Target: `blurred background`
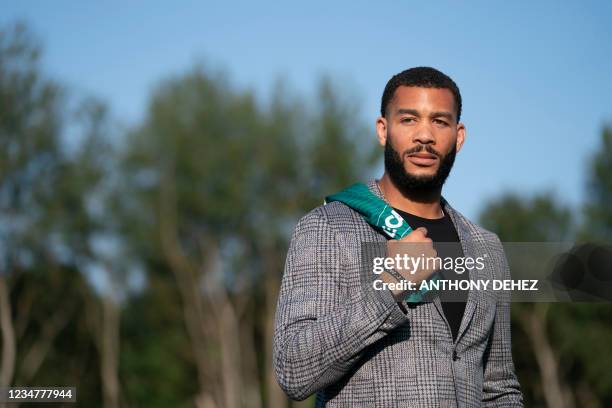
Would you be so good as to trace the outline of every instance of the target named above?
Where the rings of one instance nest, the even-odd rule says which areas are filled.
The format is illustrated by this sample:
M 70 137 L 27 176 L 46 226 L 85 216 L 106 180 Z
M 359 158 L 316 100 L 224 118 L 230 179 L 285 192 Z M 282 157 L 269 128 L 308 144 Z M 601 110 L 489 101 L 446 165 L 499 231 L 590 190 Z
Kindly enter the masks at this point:
M 384 86 L 392 75 L 412 66 L 433 66 L 452 76 L 462 91 L 468 138 L 444 190 L 444 196 L 458 210 L 508 241 L 612 240 L 612 228 L 612 6 L 606 2 L 521 2 L 422 3 L 391 1 L 377 4 L 362 2 L 280 4 L 180 2 L 0 2 L 0 386 L 76 386 L 79 407 L 311 407 L 315 401 L 289 402 L 276 383 L 271 364 L 271 337 L 276 300 L 290 234 L 299 218 L 340 187 L 382 175 L 382 151 L 375 141 L 374 127 Z M 574 304 L 513 304 L 513 352 L 527 407 L 612 407 L 612 308 L 609 303 Z

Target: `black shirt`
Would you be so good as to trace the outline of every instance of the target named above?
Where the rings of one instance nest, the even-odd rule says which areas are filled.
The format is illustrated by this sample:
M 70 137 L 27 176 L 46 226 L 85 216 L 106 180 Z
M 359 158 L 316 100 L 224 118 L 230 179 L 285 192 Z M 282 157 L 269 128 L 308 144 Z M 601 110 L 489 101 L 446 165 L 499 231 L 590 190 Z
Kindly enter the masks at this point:
M 450 257 L 454 259 L 459 258 L 464 256 L 456 229 L 450 218 L 446 212 L 444 212 L 444 217 L 437 219 L 430 219 L 419 217 L 395 208 L 395 209 L 410 226 L 413 230 L 420 227 L 425 227 L 427 230 L 427 236 L 432 239 L 434 248 L 437 252 L 437 256 L 443 259 Z M 445 316 L 450 326 L 454 341 L 456 339 L 464 312 L 468 293 L 467 291 L 456 291 L 439 291 L 440 298 Z M 465 280 L 469 279 L 469 275 L 467 271 L 461 274 L 457 273 L 453 270 L 442 269 L 440 279 L 456 280 Z

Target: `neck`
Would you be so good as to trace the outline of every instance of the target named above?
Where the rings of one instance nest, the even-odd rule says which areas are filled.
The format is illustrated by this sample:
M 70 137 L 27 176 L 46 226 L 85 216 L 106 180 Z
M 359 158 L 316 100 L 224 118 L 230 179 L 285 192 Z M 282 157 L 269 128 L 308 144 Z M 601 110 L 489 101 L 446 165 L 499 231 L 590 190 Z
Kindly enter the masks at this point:
M 431 219 L 438 219 L 444 216 L 440 200 L 441 196 L 441 188 L 427 192 L 404 192 L 399 190 L 392 181 L 386 172 L 378 183 L 386 201 L 393 207 L 409 213 L 419 217 Z

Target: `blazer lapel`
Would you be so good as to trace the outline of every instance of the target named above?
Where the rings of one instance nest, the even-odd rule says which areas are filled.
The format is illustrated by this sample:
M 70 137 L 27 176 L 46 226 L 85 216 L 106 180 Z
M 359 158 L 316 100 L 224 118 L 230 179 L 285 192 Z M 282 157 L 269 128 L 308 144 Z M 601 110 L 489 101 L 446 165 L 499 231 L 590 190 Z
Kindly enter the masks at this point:
M 451 207 L 442 196 L 441 203 L 445 211 L 450 217 L 457 231 L 462 249 L 465 257 L 471 257 L 475 259 L 479 256 L 475 243 L 476 241 L 470 228 L 464 217 Z M 475 311 L 477 303 L 478 291 L 469 290 L 465 309 L 455 343 L 458 343 L 461 337 L 468 327 Z M 469 277 L 470 281 L 475 281 L 479 279 L 476 270 L 468 270 Z M 435 297 L 435 304 L 443 315 L 442 306 L 439 297 Z
M 441 204 L 451 219 L 457 231 L 462 249 L 465 257 L 471 257 L 476 258 L 478 255 L 475 245 L 475 240 L 467 222 L 462 215 L 452 208 L 448 202 L 441 196 Z M 458 343 L 466 329 L 468 328 L 476 308 L 478 291 L 469 290 L 465 309 L 457 337 L 455 343 Z M 369 190 L 384 201 L 384 197 L 375 179 L 371 179 L 368 183 Z M 448 325 L 439 296 L 433 298 L 433 302 L 441 317 Z M 479 278 L 475 271 L 468 271 L 470 281 L 474 281 Z

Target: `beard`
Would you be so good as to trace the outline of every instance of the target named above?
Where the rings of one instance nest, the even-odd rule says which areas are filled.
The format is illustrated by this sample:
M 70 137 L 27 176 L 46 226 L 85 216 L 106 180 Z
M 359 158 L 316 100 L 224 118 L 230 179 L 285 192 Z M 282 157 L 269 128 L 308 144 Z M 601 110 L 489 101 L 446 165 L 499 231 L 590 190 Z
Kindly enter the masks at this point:
M 394 149 L 389 140 L 385 143 L 384 159 L 385 169 L 394 185 L 405 195 L 423 194 L 427 195 L 441 189 L 450 173 L 453 166 L 456 154 L 456 145 L 454 145 L 452 150 L 447 154 L 443 156 L 428 145 L 419 145 L 412 149 L 405 151 L 403 155 L 417 153 L 423 151 L 427 152 L 438 157 L 440 164 L 435 174 L 428 176 L 418 176 L 411 174 L 405 170 L 404 163 L 399 153 Z

